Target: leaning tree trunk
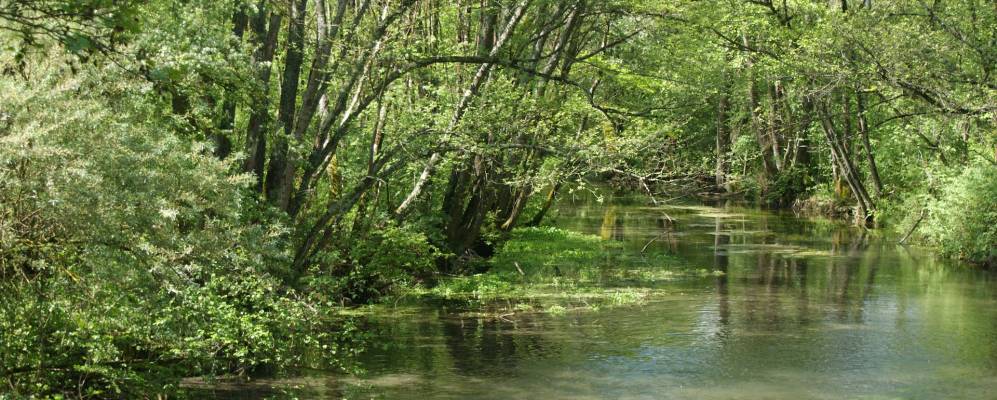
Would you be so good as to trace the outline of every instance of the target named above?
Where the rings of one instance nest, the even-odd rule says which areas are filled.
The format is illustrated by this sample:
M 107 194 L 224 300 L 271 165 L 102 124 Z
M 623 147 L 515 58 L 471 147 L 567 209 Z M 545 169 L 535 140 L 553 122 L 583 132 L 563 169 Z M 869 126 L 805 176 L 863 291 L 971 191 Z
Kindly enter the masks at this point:
M 551 188 L 547 195 L 541 208 L 530 220 L 525 226 L 535 227 L 540 225 L 552 206 L 562 185 L 562 182 L 556 182 Z
M 490 63 L 485 63 L 480 66 L 468 87 L 459 100 L 453 115 L 446 129 L 447 135 L 455 129 L 463 117 L 472 100 L 488 76 L 494 64 Z M 442 157 L 441 151 L 435 151 L 430 157 L 426 165 L 416 181 L 412 189 L 395 211 L 396 215 L 403 216 L 422 194 Z M 519 3 L 506 24 L 501 33 L 495 41 L 488 53 L 488 57 L 495 57 L 508 39 L 523 15 L 529 0 L 524 0 Z
M 883 188 L 869 137 L 869 129 L 865 113 L 864 97 L 862 93 L 856 93 L 857 99 L 858 127 L 869 169 L 870 177 L 873 183 L 876 196 L 881 196 L 883 192 Z
M 865 225 L 871 224 L 873 214 L 875 207 L 854 165 L 850 159 L 849 154 L 843 146 L 834 124 L 832 117 L 825 106 L 821 106 L 819 112 L 822 126 L 826 140 L 831 150 L 832 160 L 835 164 L 842 178 L 846 181 L 854 196 L 858 206 L 860 214 L 858 216 Z

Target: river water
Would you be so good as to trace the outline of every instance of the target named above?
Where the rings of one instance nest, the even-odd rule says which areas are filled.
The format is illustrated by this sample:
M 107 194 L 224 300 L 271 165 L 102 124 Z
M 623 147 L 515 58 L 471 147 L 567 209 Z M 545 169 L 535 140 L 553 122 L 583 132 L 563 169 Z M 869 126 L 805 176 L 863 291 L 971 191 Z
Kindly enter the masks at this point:
M 725 272 L 654 283 L 659 292 L 643 304 L 560 314 L 522 313 L 507 317 L 469 316 L 439 305 L 369 318 L 368 324 L 376 335 L 359 364 L 365 372 L 353 377 L 318 375 L 290 381 L 303 388 L 301 398 L 493 399 L 997 399 L 997 281 L 992 273 L 937 259 L 924 250 L 896 245 L 895 238 L 833 223 L 734 207 L 650 206 L 639 200 L 616 199 L 598 203 L 565 199 L 552 220 L 559 227 L 623 242 L 625 251 L 664 254 L 683 267 Z M 258 397 L 260 391 L 248 391 L 237 397 Z

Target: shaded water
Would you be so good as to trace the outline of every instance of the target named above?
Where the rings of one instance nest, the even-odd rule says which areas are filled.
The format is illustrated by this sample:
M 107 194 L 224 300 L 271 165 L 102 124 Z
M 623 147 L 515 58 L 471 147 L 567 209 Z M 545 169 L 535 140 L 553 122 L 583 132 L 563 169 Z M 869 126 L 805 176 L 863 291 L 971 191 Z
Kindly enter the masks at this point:
M 555 220 L 560 227 L 626 243 L 625 251 L 670 253 L 680 266 L 727 272 L 721 276 L 686 278 L 654 284 L 661 291 L 645 304 L 557 315 L 524 313 L 506 318 L 470 317 L 436 305 L 372 318 L 369 323 L 378 336 L 360 362 L 365 372 L 361 377 L 317 376 L 296 381 L 307 388 L 302 398 L 460 399 L 464 398 L 613 399 L 882 399 L 997 398 L 997 282 L 991 274 L 934 259 L 929 253 L 894 245 L 895 240 L 820 220 L 805 220 L 747 209 L 692 206 L 651 207 L 643 204 L 575 204 L 563 203 Z

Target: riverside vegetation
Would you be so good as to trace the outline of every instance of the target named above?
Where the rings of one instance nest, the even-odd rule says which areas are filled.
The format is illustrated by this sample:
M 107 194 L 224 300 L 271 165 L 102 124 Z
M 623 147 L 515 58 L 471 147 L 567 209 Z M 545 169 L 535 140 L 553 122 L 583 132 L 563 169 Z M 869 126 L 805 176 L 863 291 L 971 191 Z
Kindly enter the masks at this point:
M 893 231 L 901 242 L 927 244 L 947 256 L 992 266 L 997 252 L 997 9 L 988 1 L 733 0 L 729 1 L 581 0 L 0 0 L 0 398 L 131 398 L 183 394 L 180 381 L 190 377 L 279 375 L 302 368 L 351 369 L 350 360 L 363 350 L 364 330 L 342 309 L 407 296 L 548 310 L 641 302 L 653 288 L 640 282 L 716 273 L 703 267 L 627 270 L 590 275 L 561 266 L 569 261 L 611 266 L 642 252 L 542 225 L 559 197 L 585 189 L 595 180 L 647 194 L 654 202 L 676 194 L 739 199 L 765 206 L 833 213 L 865 228 Z

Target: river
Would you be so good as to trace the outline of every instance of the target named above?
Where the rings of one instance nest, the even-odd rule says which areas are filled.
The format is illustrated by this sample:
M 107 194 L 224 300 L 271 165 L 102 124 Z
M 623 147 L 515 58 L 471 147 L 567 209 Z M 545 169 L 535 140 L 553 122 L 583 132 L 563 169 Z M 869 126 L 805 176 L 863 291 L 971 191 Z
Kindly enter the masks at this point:
M 939 259 L 922 249 L 897 245 L 895 238 L 819 219 L 808 219 L 745 208 L 686 205 L 650 206 L 640 199 L 609 199 L 602 203 L 563 199 L 552 220 L 556 226 L 625 243 L 623 251 L 665 254 L 681 266 L 724 272 L 655 283 L 656 293 L 644 304 L 556 314 L 521 313 L 501 318 L 471 315 L 440 305 L 427 305 L 370 317 L 367 324 L 375 336 L 358 362 L 364 372 L 357 376 L 314 374 L 284 382 L 301 387 L 301 398 L 487 399 L 997 399 L 997 281 L 991 273 Z M 262 396 L 258 389 L 227 392 L 238 399 Z

